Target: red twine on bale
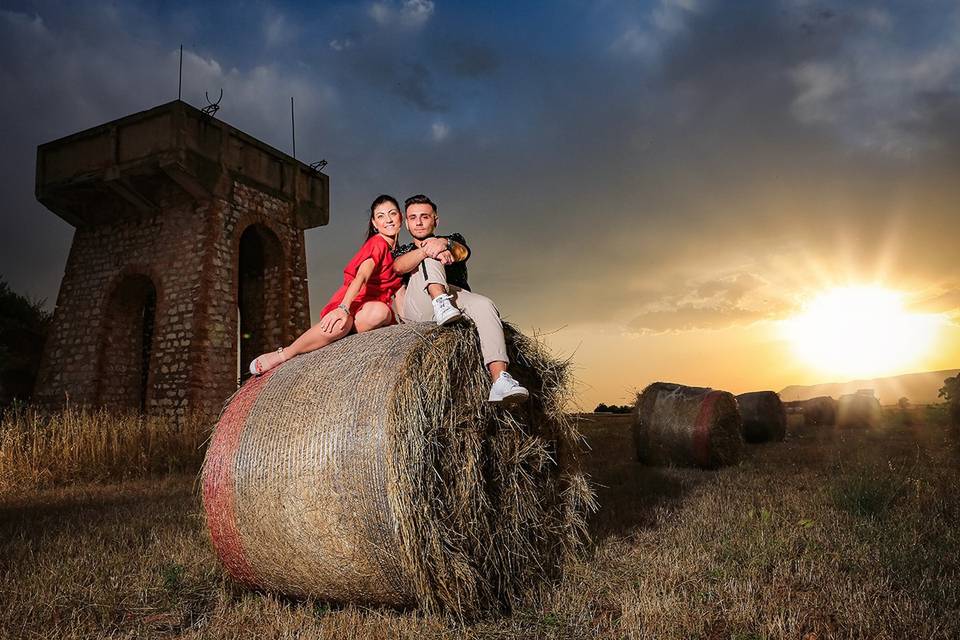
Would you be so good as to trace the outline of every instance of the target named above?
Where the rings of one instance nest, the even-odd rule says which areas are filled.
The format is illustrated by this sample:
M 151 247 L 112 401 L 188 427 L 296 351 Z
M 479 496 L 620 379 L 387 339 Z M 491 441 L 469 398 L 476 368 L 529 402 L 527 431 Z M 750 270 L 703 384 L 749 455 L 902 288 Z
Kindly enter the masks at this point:
M 240 582 L 252 585 L 256 584 L 256 578 L 246 558 L 237 525 L 235 507 L 236 501 L 234 467 L 236 456 L 245 422 L 267 380 L 278 368 L 274 368 L 263 375 L 250 380 L 239 389 L 224 412 L 213 433 L 207 458 L 210 463 L 204 470 L 202 491 L 208 525 L 213 545 L 231 577 Z

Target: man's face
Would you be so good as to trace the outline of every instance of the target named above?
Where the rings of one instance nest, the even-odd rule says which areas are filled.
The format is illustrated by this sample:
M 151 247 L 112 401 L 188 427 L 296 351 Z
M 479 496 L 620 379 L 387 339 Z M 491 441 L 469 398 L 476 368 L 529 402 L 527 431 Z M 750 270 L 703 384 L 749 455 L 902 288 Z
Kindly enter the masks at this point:
M 420 240 L 428 237 L 432 235 L 437 223 L 437 215 L 430 204 L 411 204 L 406 210 L 406 222 L 408 230 L 414 238 Z

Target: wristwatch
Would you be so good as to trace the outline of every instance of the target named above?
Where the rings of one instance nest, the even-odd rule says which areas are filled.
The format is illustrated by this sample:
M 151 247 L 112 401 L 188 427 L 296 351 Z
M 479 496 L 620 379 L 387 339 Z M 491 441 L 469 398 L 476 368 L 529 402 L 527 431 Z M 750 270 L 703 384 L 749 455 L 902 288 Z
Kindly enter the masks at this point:
M 349 316 L 351 316 L 350 309 L 343 304 L 341 303 L 336 306 L 342 310 Z

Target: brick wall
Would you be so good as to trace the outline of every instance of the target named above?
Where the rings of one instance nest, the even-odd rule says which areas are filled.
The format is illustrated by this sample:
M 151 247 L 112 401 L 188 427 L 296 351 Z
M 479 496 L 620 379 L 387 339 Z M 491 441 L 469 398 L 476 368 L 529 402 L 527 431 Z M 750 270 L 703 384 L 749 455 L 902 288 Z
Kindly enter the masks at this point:
M 241 235 L 250 228 L 265 249 L 263 291 L 261 319 L 250 329 L 249 348 L 271 349 L 288 342 L 309 326 L 309 314 L 303 232 L 293 224 L 292 204 L 236 182 L 226 199 L 214 198 L 197 203 L 171 184 L 158 197 L 161 212 L 154 216 L 78 229 L 74 236 L 38 381 L 36 401 L 51 407 L 60 406 L 68 396 L 71 402 L 139 409 L 143 371 L 139 364 L 147 279 L 154 287 L 156 300 L 144 405 L 149 413 L 178 417 L 194 409 L 214 416 L 237 384 L 237 297 Z

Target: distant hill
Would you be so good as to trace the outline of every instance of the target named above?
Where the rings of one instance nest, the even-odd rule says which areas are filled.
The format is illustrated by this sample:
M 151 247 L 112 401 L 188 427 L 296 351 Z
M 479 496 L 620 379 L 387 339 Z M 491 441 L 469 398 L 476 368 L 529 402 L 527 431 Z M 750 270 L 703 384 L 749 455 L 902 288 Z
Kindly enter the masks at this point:
M 902 397 L 906 397 L 914 404 L 925 404 L 943 402 L 937 395 L 946 378 L 956 376 L 960 369 L 906 374 L 889 377 L 852 381 L 841 383 L 826 383 L 808 386 L 790 385 L 779 392 L 783 401 L 803 400 L 814 397 L 827 395 L 836 398 L 843 394 L 853 393 L 859 389 L 874 389 L 882 405 L 894 404 Z

